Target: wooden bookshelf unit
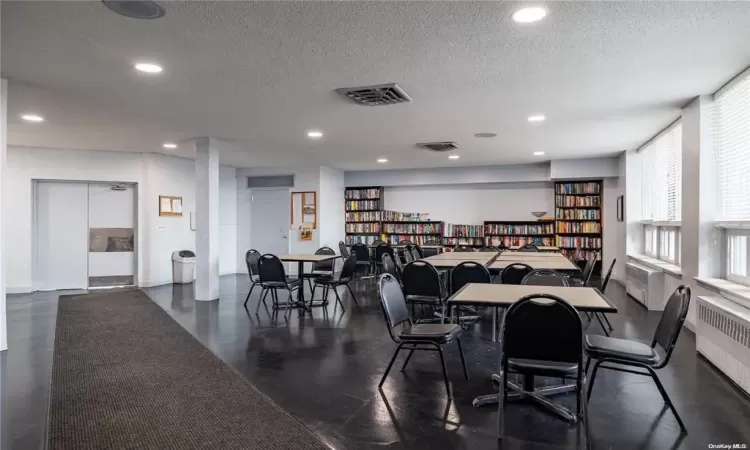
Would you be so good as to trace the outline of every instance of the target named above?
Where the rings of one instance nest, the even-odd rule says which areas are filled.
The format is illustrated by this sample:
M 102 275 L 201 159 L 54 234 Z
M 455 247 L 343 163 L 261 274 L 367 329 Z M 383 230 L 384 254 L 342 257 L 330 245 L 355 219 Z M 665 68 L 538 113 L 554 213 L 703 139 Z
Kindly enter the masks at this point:
M 476 225 L 454 224 L 444 223 L 443 228 L 442 245 L 447 247 L 466 246 L 480 248 L 484 246 L 484 225 Z
M 602 218 L 602 180 L 586 180 L 582 181 L 569 181 L 555 182 L 555 231 L 557 235 L 556 244 L 565 256 L 574 260 L 582 268 L 591 252 L 598 252 L 597 262 L 594 268 L 594 273 L 601 275 L 603 257 L 602 252 L 603 239 Z
M 380 239 L 381 234 L 381 229 L 383 198 L 383 187 L 371 186 L 364 187 L 346 187 L 345 192 L 345 242 L 348 246 L 360 242 L 368 245 Z
M 395 245 L 404 240 L 408 240 L 415 244 L 423 245 L 429 242 L 441 243 L 443 226 L 443 222 L 439 221 L 408 220 L 408 217 L 400 217 L 404 214 L 387 211 L 383 213 L 382 230 L 382 234 L 384 241 L 392 245 Z
M 484 222 L 485 245 L 508 247 L 530 243 L 540 246 L 554 246 L 555 238 L 555 221 L 546 221 L 539 220 L 535 221 L 488 221 Z

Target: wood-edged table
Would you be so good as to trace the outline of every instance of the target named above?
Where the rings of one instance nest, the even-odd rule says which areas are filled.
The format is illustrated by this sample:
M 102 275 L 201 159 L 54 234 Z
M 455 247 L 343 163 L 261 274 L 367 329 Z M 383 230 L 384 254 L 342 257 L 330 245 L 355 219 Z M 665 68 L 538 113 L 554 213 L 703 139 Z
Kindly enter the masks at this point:
M 534 269 L 545 269 L 559 271 L 579 271 L 580 267 L 561 255 L 557 258 L 548 257 L 548 258 L 533 257 L 527 258 L 522 257 L 514 258 L 516 257 L 506 258 L 501 256 L 494 260 L 488 269 L 498 271 L 502 271 L 505 267 L 515 263 L 521 263 L 529 265 Z
M 549 294 L 557 296 L 565 300 L 579 311 L 607 313 L 616 313 L 619 311 L 597 288 L 525 285 L 513 285 L 468 283 L 448 299 L 447 303 L 451 310 L 451 322 L 454 308 L 458 306 L 477 306 L 494 307 L 493 342 L 497 342 L 497 329 L 499 318 L 498 310 L 506 309 L 521 298 L 533 294 Z M 575 389 L 575 385 L 558 385 L 534 390 L 536 393 L 542 396 L 568 392 Z M 500 399 L 499 394 L 488 394 L 476 397 L 472 403 L 476 407 L 490 403 L 497 403 Z M 533 377 L 524 383 L 533 387 Z
M 333 260 L 340 258 L 340 255 L 326 255 L 304 254 L 285 254 L 283 255 L 279 255 L 279 260 L 286 262 L 298 262 L 298 268 L 297 275 L 300 280 L 300 286 L 298 290 L 298 302 L 300 302 L 302 307 L 305 307 L 304 290 L 304 286 L 302 280 L 302 276 L 304 273 L 304 262 L 315 263 Z
M 452 269 L 464 262 L 470 261 L 488 267 L 497 255 L 498 254 L 492 253 L 466 252 L 457 253 L 459 252 L 450 252 L 420 259 L 420 261 L 428 262 L 438 269 Z

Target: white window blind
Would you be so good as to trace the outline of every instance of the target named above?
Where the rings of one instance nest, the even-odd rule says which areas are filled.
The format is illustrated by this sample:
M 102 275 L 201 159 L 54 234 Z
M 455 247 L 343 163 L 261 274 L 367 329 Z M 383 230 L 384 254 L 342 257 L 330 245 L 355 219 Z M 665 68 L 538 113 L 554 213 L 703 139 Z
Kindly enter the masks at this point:
M 658 221 L 681 221 L 682 155 L 682 129 L 681 122 L 679 121 L 666 129 L 650 142 L 640 149 L 642 194 L 642 219 Z
M 718 174 L 718 189 L 720 208 L 720 221 L 744 220 L 750 220 L 750 74 L 718 92 L 715 96 L 714 125 L 714 148 Z

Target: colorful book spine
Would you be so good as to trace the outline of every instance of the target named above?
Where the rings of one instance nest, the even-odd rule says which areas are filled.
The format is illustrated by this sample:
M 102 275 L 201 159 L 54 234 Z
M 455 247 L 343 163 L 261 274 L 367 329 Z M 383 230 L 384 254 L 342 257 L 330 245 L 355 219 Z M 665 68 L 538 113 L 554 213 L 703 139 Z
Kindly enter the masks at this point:
M 582 196 L 560 195 L 556 195 L 556 205 L 560 207 L 596 207 L 600 206 L 600 198 L 598 195 L 594 196 Z
M 593 182 L 589 182 L 587 183 L 572 183 L 558 184 L 556 190 L 558 194 L 600 194 L 600 184 Z
M 596 222 L 557 222 L 557 233 L 601 233 L 601 227 L 600 223 Z
M 554 234 L 554 224 L 550 222 L 551 223 L 522 225 L 500 224 L 485 224 L 485 235 L 511 235 L 515 234 L 538 235 L 549 235 Z

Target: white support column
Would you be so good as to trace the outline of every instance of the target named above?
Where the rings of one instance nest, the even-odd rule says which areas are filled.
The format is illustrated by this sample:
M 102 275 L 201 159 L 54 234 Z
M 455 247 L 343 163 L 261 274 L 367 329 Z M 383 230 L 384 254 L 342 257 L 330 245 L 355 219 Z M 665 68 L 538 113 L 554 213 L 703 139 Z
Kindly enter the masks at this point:
M 202 137 L 195 140 L 196 150 L 195 168 L 196 172 L 196 268 L 195 294 L 196 300 L 207 301 L 219 299 L 219 174 L 219 155 L 216 141 L 212 138 Z
M 4 206 L 3 197 L 5 194 L 6 177 L 5 173 L 6 169 L 7 138 L 7 80 L 3 79 L 0 82 L 0 351 L 7 350 L 7 320 L 5 274 L 7 257 L 4 253 L 3 243 L 4 239 L 2 221 L 5 220 L 5 214 L 2 213 Z

